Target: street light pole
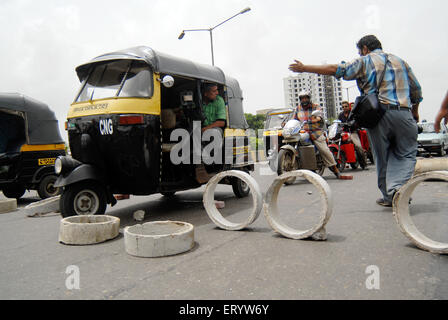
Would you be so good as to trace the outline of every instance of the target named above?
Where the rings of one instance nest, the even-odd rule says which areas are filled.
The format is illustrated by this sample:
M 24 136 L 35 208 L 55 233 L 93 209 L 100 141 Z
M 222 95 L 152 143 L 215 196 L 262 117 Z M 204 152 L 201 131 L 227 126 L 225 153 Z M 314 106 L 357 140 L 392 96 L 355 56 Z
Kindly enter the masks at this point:
M 196 31 L 207 31 L 210 33 L 211 53 L 212 60 L 212 64 L 214 67 L 214 59 L 213 42 L 213 38 L 212 31 L 219 26 L 230 20 L 235 17 L 241 14 L 243 14 L 251 10 L 249 7 L 247 7 L 231 17 L 216 25 L 216 26 L 205 29 L 187 29 L 182 31 L 178 38 L 180 41 L 185 36 L 185 32 Z

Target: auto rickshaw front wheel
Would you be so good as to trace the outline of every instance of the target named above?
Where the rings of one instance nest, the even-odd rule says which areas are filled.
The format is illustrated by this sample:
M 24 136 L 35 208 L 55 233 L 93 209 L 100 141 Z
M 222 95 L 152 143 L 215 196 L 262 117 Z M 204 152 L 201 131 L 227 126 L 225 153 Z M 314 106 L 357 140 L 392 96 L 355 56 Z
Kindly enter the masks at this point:
M 25 187 L 21 185 L 12 185 L 3 189 L 2 191 L 5 197 L 9 198 L 18 199 L 22 197 L 25 192 Z
M 57 179 L 58 178 L 54 175 L 46 175 L 41 181 L 38 186 L 38 190 L 37 191 L 40 197 L 43 199 L 56 196 L 60 194 L 62 190 L 61 188 L 57 188 L 53 185 Z
M 99 183 L 91 181 L 82 181 L 65 187 L 60 198 L 60 205 L 61 215 L 64 217 L 79 215 L 87 215 L 104 214 L 106 210 L 107 200 L 105 189 Z

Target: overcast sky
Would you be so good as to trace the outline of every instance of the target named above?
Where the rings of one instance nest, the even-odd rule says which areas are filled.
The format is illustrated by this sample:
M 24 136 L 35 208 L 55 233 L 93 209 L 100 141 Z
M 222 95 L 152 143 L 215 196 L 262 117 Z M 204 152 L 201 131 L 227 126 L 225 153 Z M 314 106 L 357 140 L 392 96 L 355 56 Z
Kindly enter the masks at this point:
M 211 64 L 209 32 L 188 32 L 182 40 L 177 40 L 182 29 L 210 28 L 248 7 L 252 10 L 230 20 L 213 31 L 215 65 L 239 81 L 243 90 L 245 112 L 254 113 L 259 109 L 284 106 L 283 78 L 292 75 L 287 66 L 296 58 L 306 64 L 337 63 L 343 60 L 349 61 L 357 57 L 356 42 L 364 35 L 375 34 L 382 43 L 385 51 L 398 55 L 409 63 L 422 86 L 424 99 L 420 107 L 421 119 L 433 120 L 448 87 L 446 59 L 448 55 L 448 2 L 441 0 L 373 0 L 369 1 L 349 0 L 345 1 L 317 0 L 310 1 L 290 0 L 224 0 L 39 0 L 0 0 L 0 71 L 0 92 L 20 92 L 50 105 L 57 115 L 64 138 L 63 124 L 79 84 L 74 68 L 103 53 L 140 45 L 150 46 L 156 50 L 202 63 Z M 351 102 L 358 93 L 357 88 L 350 88 L 349 93 Z M 354 86 L 355 82 L 343 82 L 344 87 Z

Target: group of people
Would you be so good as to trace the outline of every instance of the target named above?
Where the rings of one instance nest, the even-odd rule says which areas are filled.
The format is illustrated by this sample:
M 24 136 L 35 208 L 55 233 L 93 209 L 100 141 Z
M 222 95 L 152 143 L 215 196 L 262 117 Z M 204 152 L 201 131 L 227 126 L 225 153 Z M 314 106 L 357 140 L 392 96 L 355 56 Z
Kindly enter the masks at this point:
M 392 54 L 387 54 L 383 51 L 381 43 L 374 35 L 368 35 L 358 41 L 357 46 L 360 57 L 348 63 L 316 65 L 306 65 L 297 60 L 288 67 L 291 71 L 300 73 L 305 72 L 334 76 L 339 79 L 350 80 L 355 80 L 362 94 L 370 94 L 378 91 L 379 101 L 386 112 L 377 125 L 373 128 L 367 130 L 373 153 L 377 171 L 377 184 L 382 196 L 375 202 L 382 206 L 391 207 L 394 195 L 413 175 L 416 162 L 417 148 L 417 123 L 419 119 L 418 106 L 423 99 L 421 87 L 411 68 L 404 60 Z M 384 71 L 384 81 L 379 84 L 377 78 Z M 440 117 L 448 115 L 448 105 L 445 113 L 441 113 Z
M 404 60 L 397 56 L 383 51 L 381 42 L 373 35 L 366 35 L 357 42 L 357 47 L 360 57 L 348 63 L 315 65 L 306 65 L 297 60 L 289 66 L 289 70 L 299 73 L 303 72 L 334 76 L 338 79 L 351 80 L 356 80 L 361 93 L 366 95 L 377 92 L 380 103 L 385 111 L 384 115 L 374 128 L 367 129 L 377 171 L 377 186 L 383 196 L 375 201 L 379 205 L 391 208 L 394 195 L 413 175 L 416 162 L 419 113 L 419 105 L 423 99 L 421 87 L 411 68 Z M 304 128 L 308 131 L 313 142 L 320 152 L 326 166 L 335 174 L 338 179 L 349 180 L 352 176 L 342 175 L 339 171 L 333 156 L 326 143 L 326 139 L 323 128 L 325 120 L 321 114 L 314 112 L 320 108 L 311 102 L 311 97 L 309 93 L 299 95 L 300 103 L 294 114 L 295 119 L 308 123 Z M 225 123 L 224 103 L 220 101 L 216 86 L 207 89 L 204 95 L 204 111 L 209 119 L 202 130 L 214 127 L 224 127 Z M 447 124 L 448 120 L 448 91 L 435 120 L 435 129 L 439 132 L 442 118 Z M 343 111 L 340 115 L 342 121 L 349 115 L 350 106 L 348 102 L 343 102 Z M 361 151 L 362 147 L 358 137 L 354 131 L 351 136 L 356 147 Z M 378 83 L 378 75 L 384 72 L 383 82 Z

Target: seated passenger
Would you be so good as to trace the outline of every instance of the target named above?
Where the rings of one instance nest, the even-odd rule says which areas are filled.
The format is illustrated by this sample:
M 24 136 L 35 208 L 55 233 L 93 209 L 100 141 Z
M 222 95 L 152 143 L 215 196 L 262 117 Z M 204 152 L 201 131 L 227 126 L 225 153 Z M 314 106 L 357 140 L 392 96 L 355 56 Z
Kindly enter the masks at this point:
M 202 132 L 209 129 L 214 128 L 221 128 L 221 130 L 225 127 L 226 123 L 226 111 L 224 99 L 219 95 L 218 86 L 215 84 L 206 84 L 203 94 L 203 105 L 202 107 L 205 118 L 203 125 Z

